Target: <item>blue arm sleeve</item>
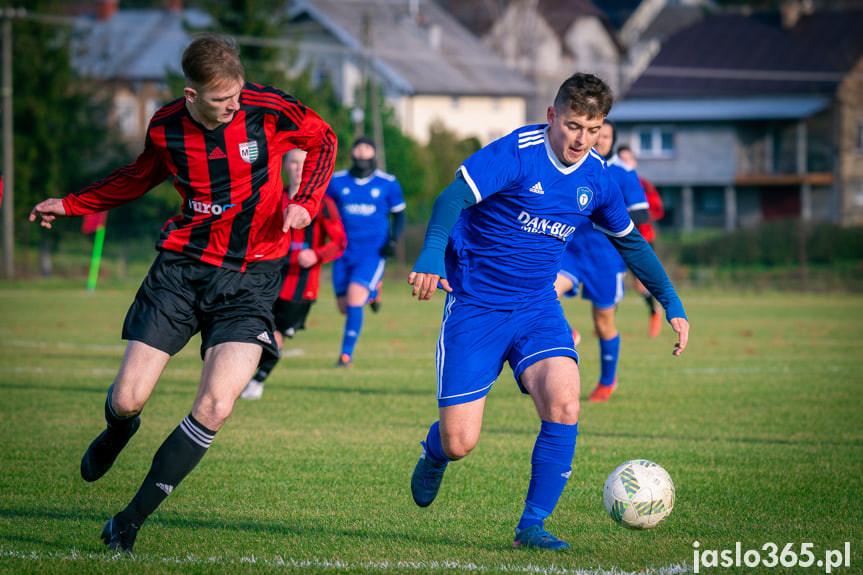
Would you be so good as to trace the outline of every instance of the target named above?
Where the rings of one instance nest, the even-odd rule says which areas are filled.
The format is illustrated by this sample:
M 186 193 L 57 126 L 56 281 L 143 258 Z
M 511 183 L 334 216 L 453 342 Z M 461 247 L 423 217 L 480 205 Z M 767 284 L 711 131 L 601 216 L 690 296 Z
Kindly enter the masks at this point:
M 443 190 L 434 203 L 432 212 L 425 236 L 422 250 L 413 268 L 413 272 L 435 274 L 445 279 L 446 275 L 444 263 L 444 255 L 450 233 L 462 211 L 476 203 L 476 199 L 469 185 L 459 176 L 453 182 Z
M 621 255 L 627 265 L 642 282 L 649 291 L 663 305 L 668 320 L 676 317 L 687 318 L 682 303 L 655 253 L 636 228 L 628 234 L 621 237 L 607 236 Z
M 406 220 L 406 210 L 400 210 L 399 212 L 390 212 L 390 239 L 396 241 L 399 239 L 404 231 Z
M 639 225 L 650 222 L 649 210 L 645 209 L 635 209 L 628 212 L 632 220 L 635 225 Z

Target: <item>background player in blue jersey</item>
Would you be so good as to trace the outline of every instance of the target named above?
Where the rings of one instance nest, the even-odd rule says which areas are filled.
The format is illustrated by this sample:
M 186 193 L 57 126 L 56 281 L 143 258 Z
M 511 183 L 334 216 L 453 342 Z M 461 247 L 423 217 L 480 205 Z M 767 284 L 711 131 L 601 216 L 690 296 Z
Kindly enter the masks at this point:
M 378 291 L 384 273 L 386 258 L 394 255 L 398 240 L 404 229 L 406 208 L 400 184 L 394 176 L 376 168 L 376 150 L 374 141 L 367 137 L 360 137 L 354 142 L 351 153 L 353 164 L 350 170 L 337 172 L 333 175 L 327 193 L 335 202 L 342 218 L 348 241 L 346 252 L 333 263 L 333 284 L 340 312 L 346 316 L 341 352 L 336 367 L 351 367 L 354 349 L 363 326 L 363 308 L 372 292 Z
M 630 266 L 666 309 L 667 318 L 679 336 L 673 355 L 679 355 L 687 345 L 690 328 L 681 303 L 656 256 L 634 227 L 617 185 L 610 177 L 601 157 L 591 150 L 613 101 L 611 90 L 596 75 L 576 74 L 564 82 L 547 114 L 548 124 L 524 127 L 490 144 L 468 158 L 458 170 L 456 179 L 436 199 L 422 251 L 408 279 L 418 300 L 430 300 L 439 283 L 447 294 L 436 354 L 439 420 L 431 425 L 410 484 L 416 505 L 424 507 L 435 501 L 448 461 L 464 458 L 478 443 L 487 394 L 507 361 L 522 392 L 531 396 L 541 421 L 531 460 L 532 469 L 523 513 L 515 529 L 514 545 L 554 550 L 569 548 L 569 544 L 545 531 L 544 520 L 552 513 L 569 477 L 576 443 L 580 388 L 576 351 L 554 287 L 564 249 L 578 227 L 596 225 L 607 233 Z
M 656 227 L 652 222 L 661 220 L 664 216 L 664 207 L 661 196 L 655 186 L 643 176 L 638 177 L 644 190 L 648 204 L 648 210 L 650 221 L 637 225 L 638 230 L 649 244 L 653 247 L 656 236 Z M 662 323 L 661 309 L 647 289 L 634 277 L 634 286 L 646 303 L 649 313 L 648 335 L 653 339 L 661 333 Z M 629 146 L 621 145 L 617 147 L 617 157 L 637 171 L 637 159 Z
M 624 298 L 624 278 L 627 266 L 605 234 L 591 226 L 580 226 L 565 251 L 562 266 L 554 286 L 559 295 L 576 296 L 581 285 L 583 298 L 592 301 L 592 314 L 595 330 L 599 340 L 600 364 L 600 379 L 587 401 L 607 401 L 617 386 L 617 369 L 621 339 L 615 324 L 616 305 Z M 615 138 L 613 125 L 607 120 L 601 126 L 594 150 L 607 160 L 607 171 L 620 187 L 626 207 L 634 224 L 639 225 L 649 221 L 648 205 L 644 190 L 634 169 L 615 155 L 611 156 Z

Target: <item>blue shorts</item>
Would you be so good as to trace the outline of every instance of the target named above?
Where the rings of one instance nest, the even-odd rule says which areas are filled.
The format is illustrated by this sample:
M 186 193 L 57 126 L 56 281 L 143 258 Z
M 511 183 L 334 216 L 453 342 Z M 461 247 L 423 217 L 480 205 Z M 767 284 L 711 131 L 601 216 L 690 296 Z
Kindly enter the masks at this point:
M 437 398 L 440 407 L 467 403 L 486 396 L 501 372 L 504 362 L 508 362 L 522 393 L 527 393 L 520 381 L 520 376 L 526 368 L 545 358 L 562 356 L 571 357 L 577 362 L 578 355 L 573 346 L 572 333 L 557 299 L 537 304 L 528 304 L 513 310 L 492 309 L 458 301 L 450 293 L 446 300 L 443 319 L 437 344 L 436 359 L 438 383 Z
M 356 283 L 363 286 L 371 292 L 375 291 L 384 274 L 386 259 L 380 255 L 380 248 L 379 241 L 373 244 L 357 243 L 351 244 L 349 241 L 349 246 L 342 256 L 333 262 L 332 276 L 334 291 L 337 297 L 347 295 L 349 283 Z
M 608 244 L 607 248 L 603 245 L 593 245 L 588 248 L 575 249 L 568 247 L 564 254 L 560 274 L 573 282 L 573 288 L 562 295 L 569 297 L 577 297 L 581 285 L 582 298 L 591 301 L 597 309 L 607 309 L 616 306 L 624 297 L 624 277 L 626 268 L 617 252 L 605 238 L 588 238 L 589 242 L 601 240 Z

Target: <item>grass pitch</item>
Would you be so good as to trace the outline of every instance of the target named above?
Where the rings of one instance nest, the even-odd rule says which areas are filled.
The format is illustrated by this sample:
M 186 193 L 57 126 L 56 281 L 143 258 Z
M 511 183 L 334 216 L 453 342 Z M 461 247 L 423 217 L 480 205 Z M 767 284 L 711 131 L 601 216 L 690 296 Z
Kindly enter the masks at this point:
M 671 357 L 674 335 L 668 327 L 659 339 L 648 340 L 646 308 L 632 289 L 617 312 L 622 341 L 618 391 L 607 405 L 583 404 L 572 478 L 546 528 L 573 544 L 571 552 L 555 554 L 512 549 L 512 538 L 528 483 L 530 454 L 539 423 L 529 398 L 518 393 L 510 372 L 505 369 L 488 398 L 483 434 L 475 452 L 449 467 L 438 500 L 426 510 L 413 505 L 408 482 L 429 424 L 436 419 L 434 353 L 443 300 L 412 302 L 401 272 L 387 279 L 381 313 L 368 313 L 352 370 L 334 370 L 343 326 L 326 282 L 307 329 L 285 346 L 292 353 L 277 366 L 260 401 L 240 401 L 203 460 L 139 532 L 134 560 L 108 553 L 98 539 L 103 523 L 133 497 L 160 443 L 190 410 L 201 369 L 197 338 L 170 362 L 142 416 L 143 426 L 104 479 L 89 485 L 78 472 L 82 452 L 103 427 L 102 405 L 125 348 L 118 333 L 138 283 L 104 285 L 90 295 L 78 283 L 0 284 L 0 573 L 218 573 L 277 572 L 365 573 L 369 572 L 672 573 L 692 571 L 695 550 L 758 550 L 770 543 L 799 552 L 809 542 L 816 560 L 809 568 L 701 566 L 701 573 L 823 573 L 825 552 L 850 546 L 849 566 L 833 567 L 833 573 L 863 573 L 863 297 L 852 295 L 682 293 L 692 327 L 690 346 L 681 358 Z M 617 526 L 605 515 L 601 497 L 604 479 L 619 463 L 631 458 L 651 458 L 669 470 L 678 490 L 673 514 L 656 529 L 636 533 Z M 598 379 L 598 346 L 590 331 L 587 302 L 565 301 L 568 318 L 585 334 L 580 346 L 583 398 Z

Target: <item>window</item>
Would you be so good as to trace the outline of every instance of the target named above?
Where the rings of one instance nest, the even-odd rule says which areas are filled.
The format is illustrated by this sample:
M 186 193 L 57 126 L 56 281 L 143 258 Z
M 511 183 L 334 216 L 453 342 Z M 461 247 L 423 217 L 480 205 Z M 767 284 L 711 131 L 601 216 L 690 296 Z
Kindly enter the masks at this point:
M 138 114 L 138 104 L 136 98 L 129 96 L 117 96 L 114 101 L 114 112 L 117 125 L 121 133 L 125 136 L 137 136 L 140 132 L 140 128 Z
M 636 153 L 637 157 L 658 158 L 670 158 L 674 156 L 675 152 L 675 144 L 674 131 L 669 127 L 653 126 L 655 127 L 642 127 L 634 129 L 634 143 L 637 148 Z

